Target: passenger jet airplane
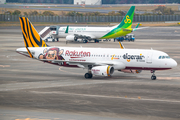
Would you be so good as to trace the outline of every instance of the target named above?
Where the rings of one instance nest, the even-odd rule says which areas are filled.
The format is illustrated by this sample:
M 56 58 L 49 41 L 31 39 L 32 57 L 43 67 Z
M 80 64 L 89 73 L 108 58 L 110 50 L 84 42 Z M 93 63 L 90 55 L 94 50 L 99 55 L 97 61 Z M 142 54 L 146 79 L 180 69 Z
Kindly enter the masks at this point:
M 114 70 L 131 73 L 132 72 L 136 73 L 140 73 L 143 70 L 148 70 L 152 72 L 153 74 L 151 78 L 153 80 L 157 79 L 156 78 L 155 74 L 154 74 L 156 70 L 165 70 L 170 69 L 176 66 L 178 66 L 177 65 L 176 61 L 171 58 L 165 53 L 160 51 L 154 50 L 132 49 L 121 49 L 99 48 L 88 48 L 66 47 L 51 47 L 46 44 L 41 38 L 36 30 L 27 17 L 19 17 L 20 21 L 23 37 L 24 38 L 25 48 L 18 48 L 16 51 L 19 53 L 44 62 L 61 66 L 68 67 L 72 67 L 87 68 L 87 73 L 83 76 L 86 78 L 92 78 L 94 74 L 95 75 L 104 76 L 111 76 L 114 72 Z M 123 47 L 120 43 L 120 47 L 123 48 Z
M 87 40 L 95 40 L 93 41 L 98 42 L 97 38 L 98 39 L 109 39 L 118 37 L 123 36 L 132 32 L 138 29 L 138 24 L 136 28 L 131 28 L 132 25 L 135 8 L 135 6 L 132 6 L 127 13 L 120 24 L 117 25 L 112 27 L 68 27 L 70 26 L 61 27 L 57 30 L 57 34 L 51 34 L 52 38 L 66 38 L 67 41 L 77 41 L 77 39 L 82 39 L 85 43 L 89 41 Z

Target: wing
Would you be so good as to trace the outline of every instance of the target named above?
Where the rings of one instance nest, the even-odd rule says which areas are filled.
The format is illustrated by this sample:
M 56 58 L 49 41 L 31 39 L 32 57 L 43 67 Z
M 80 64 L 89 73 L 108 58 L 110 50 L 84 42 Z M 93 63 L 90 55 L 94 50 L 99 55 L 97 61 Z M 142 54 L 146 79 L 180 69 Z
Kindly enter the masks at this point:
M 115 69 L 124 69 L 125 67 L 125 65 L 121 62 L 117 62 L 111 61 L 113 62 L 108 61 L 107 63 L 107 61 L 95 62 L 80 61 L 75 61 L 61 60 L 54 60 L 42 59 L 38 59 L 41 61 L 52 61 L 50 62 L 55 63 L 62 64 L 60 63 L 65 62 L 70 65 L 76 65 L 82 68 L 88 68 L 89 65 L 96 66 L 100 66 L 109 65 L 115 67 Z

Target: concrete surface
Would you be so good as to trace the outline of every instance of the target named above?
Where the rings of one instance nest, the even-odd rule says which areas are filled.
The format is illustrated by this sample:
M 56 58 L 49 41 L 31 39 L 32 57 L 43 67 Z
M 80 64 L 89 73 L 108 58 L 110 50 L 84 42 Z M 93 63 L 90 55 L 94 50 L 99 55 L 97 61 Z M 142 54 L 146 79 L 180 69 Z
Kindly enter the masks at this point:
M 135 42 L 125 42 L 123 43 L 126 48 L 154 49 L 163 51 L 169 54 L 172 58 L 176 60 L 178 64 L 176 68 L 169 70 L 156 72 L 157 80 L 153 81 L 150 79 L 151 75 L 150 71 L 144 71 L 140 74 L 132 74 L 117 72 L 114 73 L 112 77 L 94 77 L 88 80 L 83 77 L 86 70 L 75 68 L 66 68 L 52 65 L 28 58 L 15 52 L 16 49 L 20 47 L 24 47 L 24 45 L 20 27 L 0 27 L 0 120 L 85 120 L 83 119 L 92 120 L 153 120 L 180 120 L 180 65 L 180 41 L 179 37 L 180 29 L 179 27 L 160 27 L 158 28 L 154 27 L 134 32 L 136 38 Z M 119 44 L 113 41 L 96 43 L 79 43 L 71 42 L 65 45 L 65 39 L 63 39 L 59 42 L 48 42 L 47 44 L 51 46 L 77 46 L 88 47 L 119 48 Z M 39 32 L 44 27 L 36 27 Z

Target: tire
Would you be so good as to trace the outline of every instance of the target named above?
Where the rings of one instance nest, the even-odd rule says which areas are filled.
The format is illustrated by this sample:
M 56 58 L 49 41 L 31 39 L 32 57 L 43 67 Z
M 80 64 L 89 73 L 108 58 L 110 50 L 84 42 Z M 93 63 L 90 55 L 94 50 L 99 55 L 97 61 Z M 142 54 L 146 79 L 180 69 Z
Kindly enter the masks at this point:
M 48 42 L 48 39 L 44 40 L 47 42 Z
M 55 39 L 53 39 L 52 42 L 55 42 Z
M 92 78 L 94 76 L 92 74 L 88 74 L 90 75 L 89 78 Z
M 87 73 L 83 76 L 87 79 L 89 79 L 93 77 L 93 75 L 89 73 Z
M 77 39 L 78 38 L 74 37 L 74 41 L 77 41 Z
M 151 78 L 151 80 L 156 80 L 156 76 L 152 75 Z
M 90 74 L 88 73 L 87 73 L 83 76 L 87 79 L 91 78 L 90 77 Z
M 99 43 L 99 40 L 95 39 L 94 41 L 95 43 Z
M 83 40 L 83 43 L 87 43 L 88 41 L 87 40 Z

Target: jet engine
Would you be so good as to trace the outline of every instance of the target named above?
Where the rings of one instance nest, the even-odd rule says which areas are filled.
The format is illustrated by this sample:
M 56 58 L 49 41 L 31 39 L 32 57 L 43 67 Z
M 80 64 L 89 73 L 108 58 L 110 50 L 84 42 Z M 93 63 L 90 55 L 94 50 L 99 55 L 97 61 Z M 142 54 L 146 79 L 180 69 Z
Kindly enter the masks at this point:
M 105 76 L 109 76 L 113 74 L 114 72 L 114 67 L 107 65 L 105 66 L 98 66 L 94 67 L 91 69 L 91 73 L 94 75 Z
M 66 40 L 72 41 L 75 40 L 76 42 L 77 38 L 73 35 L 68 35 L 67 37 L 66 35 Z
M 141 73 L 143 71 L 141 70 L 135 70 L 127 69 L 123 69 L 121 70 L 117 70 L 125 73 Z

